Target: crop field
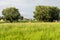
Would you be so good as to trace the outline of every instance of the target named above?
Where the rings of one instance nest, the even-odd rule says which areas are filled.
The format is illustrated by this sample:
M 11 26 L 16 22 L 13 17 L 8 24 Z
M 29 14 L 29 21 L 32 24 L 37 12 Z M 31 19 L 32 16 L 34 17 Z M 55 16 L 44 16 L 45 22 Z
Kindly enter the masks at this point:
M 4 23 L 0 24 L 0 40 L 60 40 L 60 23 L 55 22 L 51 23 L 47 22 L 44 23 L 44 22 L 40 23 Z

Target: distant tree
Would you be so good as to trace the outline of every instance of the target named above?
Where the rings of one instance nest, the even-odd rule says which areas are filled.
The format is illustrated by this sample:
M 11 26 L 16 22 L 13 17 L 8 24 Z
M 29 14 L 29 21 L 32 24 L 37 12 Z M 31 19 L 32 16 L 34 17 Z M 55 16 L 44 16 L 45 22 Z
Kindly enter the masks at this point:
M 0 21 L 2 19 L 1 15 L 0 17 Z
M 3 16 L 0 16 L 0 20 L 3 19 Z
M 18 9 L 14 8 L 15 7 L 11 7 L 9 8 L 3 9 L 2 14 L 3 14 L 3 18 L 8 21 L 13 22 L 14 21 L 18 21 L 19 17 L 20 17 L 20 13 L 19 13 Z
M 34 18 L 38 20 L 39 21 L 49 21 L 58 20 L 59 18 L 59 14 L 60 12 L 59 11 L 60 9 L 56 7 L 44 6 L 36 6 L 34 13 Z
M 23 16 L 21 16 L 20 19 L 23 20 Z

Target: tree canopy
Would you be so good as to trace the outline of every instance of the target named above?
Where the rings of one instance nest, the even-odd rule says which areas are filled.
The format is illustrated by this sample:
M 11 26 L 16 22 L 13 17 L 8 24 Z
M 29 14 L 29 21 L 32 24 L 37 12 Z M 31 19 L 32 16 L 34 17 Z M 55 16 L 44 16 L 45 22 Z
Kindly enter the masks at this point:
M 58 20 L 59 18 L 60 9 L 56 7 L 46 6 L 36 6 L 34 13 L 34 18 L 38 20 L 39 21 L 49 21 Z
M 2 13 L 5 20 L 12 22 L 14 21 L 18 21 L 18 20 L 21 16 L 18 9 L 14 7 L 10 7 L 10 8 L 3 9 Z

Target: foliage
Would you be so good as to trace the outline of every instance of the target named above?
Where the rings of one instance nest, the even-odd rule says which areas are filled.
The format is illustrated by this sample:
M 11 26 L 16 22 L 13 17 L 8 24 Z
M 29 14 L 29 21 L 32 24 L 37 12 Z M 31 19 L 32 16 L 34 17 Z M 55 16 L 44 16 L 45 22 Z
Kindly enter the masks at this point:
M 1 17 L 0 15 L 0 20 L 3 19 L 2 15 Z
M 21 16 L 20 19 L 23 20 L 23 16 Z
M 58 20 L 59 18 L 60 9 L 56 7 L 44 6 L 36 6 L 34 13 L 34 18 L 38 20 L 38 21 L 42 21 L 40 20 L 45 21 L 49 21 Z
M 41 22 L 43 23 L 8 23 L 0 24 L 0 40 L 60 40 L 60 23 L 45 23 Z
M 59 19 L 60 15 L 59 17 L 60 13 L 60 9 L 56 7 L 50 7 L 49 10 L 50 15 L 49 13 L 50 17 L 50 21 L 57 20 L 59 20 L 60 18 Z
M 20 13 L 19 13 L 18 9 L 14 8 L 15 7 L 11 7 L 9 8 L 3 9 L 2 13 L 5 20 L 12 22 L 14 21 L 18 21 L 19 17 L 20 17 Z

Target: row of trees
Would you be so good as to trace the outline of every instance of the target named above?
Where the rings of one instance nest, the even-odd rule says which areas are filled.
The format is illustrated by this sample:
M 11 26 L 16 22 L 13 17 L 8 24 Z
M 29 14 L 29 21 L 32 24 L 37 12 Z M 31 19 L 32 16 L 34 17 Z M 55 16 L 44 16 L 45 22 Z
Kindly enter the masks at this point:
M 59 20 L 60 18 L 60 9 L 56 7 L 46 6 L 36 6 L 34 13 L 34 18 L 39 21 L 46 21 L 53 22 L 55 20 Z
M 34 18 L 38 21 L 46 21 L 53 22 L 53 20 L 59 20 L 60 18 L 60 9 L 56 7 L 46 6 L 36 6 L 34 13 L 33 11 L 34 15 Z M 20 15 L 22 14 L 20 14 L 18 9 L 13 7 L 9 8 L 3 9 L 2 13 L 3 17 L 2 18 L 6 21 L 12 22 L 17 21 L 17 23 L 19 19 L 23 20 L 23 16 Z

